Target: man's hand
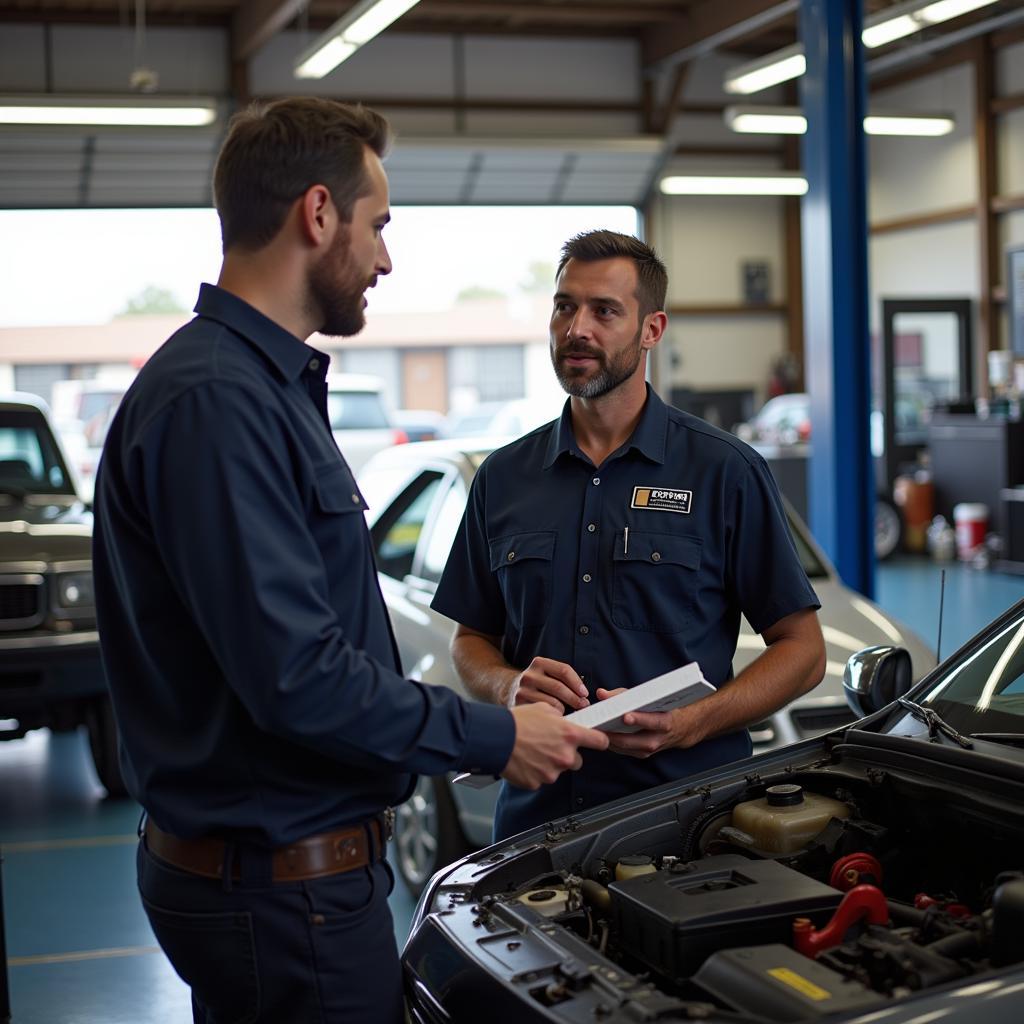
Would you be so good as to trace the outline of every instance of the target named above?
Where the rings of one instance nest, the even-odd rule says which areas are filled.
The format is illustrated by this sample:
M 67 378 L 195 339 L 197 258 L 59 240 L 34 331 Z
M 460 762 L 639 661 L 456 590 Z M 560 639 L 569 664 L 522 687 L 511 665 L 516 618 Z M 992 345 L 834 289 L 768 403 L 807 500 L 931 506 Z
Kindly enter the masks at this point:
M 694 746 L 705 737 L 705 731 L 702 727 L 704 714 L 698 703 L 666 712 L 630 712 L 623 716 L 623 724 L 639 727 L 640 731 L 631 733 L 609 732 L 609 749 L 618 753 L 642 759 L 667 748 L 675 747 L 682 748 Z M 626 688 L 612 690 L 599 689 L 595 692 L 600 701 L 624 692 Z
M 512 710 L 516 729 L 515 742 L 512 753 L 502 775 L 510 784 L 527 789 L 536 789 L 545 784 L 553 783 L 564 770 L 580 768 L 582 760 L 578 747 L 601 750 L 608 748 L 608 737 L 599 731 L 581 727 L 565 720 L 561 713 L 543 701 L 518 707 Z
M 586 686 L 575 670 L 566 663 L 538 656 L 533 659 L 528 667 L 517 675 L 515 682 L 517 686 L 515 701 L 516 706 L 540 702 L 549 704 L 561 714 L 564 707 L 573 711 L 589 706 Z

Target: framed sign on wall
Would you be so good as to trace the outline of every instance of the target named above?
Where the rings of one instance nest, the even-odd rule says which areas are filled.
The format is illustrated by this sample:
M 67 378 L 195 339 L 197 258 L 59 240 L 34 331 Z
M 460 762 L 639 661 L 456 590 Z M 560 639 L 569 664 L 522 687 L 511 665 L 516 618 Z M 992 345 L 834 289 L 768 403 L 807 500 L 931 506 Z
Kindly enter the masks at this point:
M 1024 245 L 1007 249 L 1006 303 L 1009 319 L 1009 341 L 1011 350 L 1017 358 L 1024 358 Z

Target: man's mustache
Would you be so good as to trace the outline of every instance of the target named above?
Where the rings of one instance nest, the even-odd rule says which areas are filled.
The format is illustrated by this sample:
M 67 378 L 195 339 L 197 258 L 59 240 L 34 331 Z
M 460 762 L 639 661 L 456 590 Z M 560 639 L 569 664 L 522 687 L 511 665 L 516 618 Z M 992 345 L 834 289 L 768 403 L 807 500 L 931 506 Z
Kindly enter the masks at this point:
M 599 360 L 603 359 L 603 354 L 598 350 L 585 345 L 575 344 L 570 344 L 556 349 L 556 358 L 561 359 L 565 358 L 569 356 L 580 355 L 590 357 Z

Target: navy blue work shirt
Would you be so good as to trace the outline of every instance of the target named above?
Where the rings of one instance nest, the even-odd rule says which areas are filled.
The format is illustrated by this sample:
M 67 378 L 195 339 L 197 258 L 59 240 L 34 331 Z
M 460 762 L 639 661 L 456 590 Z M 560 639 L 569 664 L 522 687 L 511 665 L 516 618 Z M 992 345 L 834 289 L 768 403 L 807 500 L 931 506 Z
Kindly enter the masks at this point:
M 412 772 L 434 775 L 455 769 L 502 771 L 514 743 L 514 722 L 506 709 L 464 702 L 450 690 L 404 679 L 377 579 L 361 494 L 331 435 L 326 412 L 327 356 L 311 348 L 240 299 L 214 286 L 202 286 L 194 320 L 175 334 L 143 367 L 112 422 L 96 484 L 93 570 L 103 656 L 123 744 L 122 763 L 127 786 L 161 828 L 186 838 L 214 833 L 273 847 L 369 818 L 409 794 Z
M 707 680 L 720 688 L 730 680 L 741 615 L 760 633 L 791 613 L 820 605 L 797 556 L 775 483 L 763 458 L 735 437 L 665 404 L 649 387 L 643 413 L 631 438 L 597 469 L 575 442 L 568 401 L 560 418 L 488 456 L 475 477 L 467 509 L 433 602 L 434 609 L 468 627 L 502 639 L 502 652 L 511 665 L 522 670 L 537 655 L 569 663 L 584 680 L 593 703 L 597 688 L 629 687 L 695 660 Z M 688 748 L 667 750 L 642 760 L 610 752 L 584 751 L 582 768 L 533 793 L 503 784 L 495 820 L 496 839 L 634 792 L 748 756 L 752 745 L 745 729 Z

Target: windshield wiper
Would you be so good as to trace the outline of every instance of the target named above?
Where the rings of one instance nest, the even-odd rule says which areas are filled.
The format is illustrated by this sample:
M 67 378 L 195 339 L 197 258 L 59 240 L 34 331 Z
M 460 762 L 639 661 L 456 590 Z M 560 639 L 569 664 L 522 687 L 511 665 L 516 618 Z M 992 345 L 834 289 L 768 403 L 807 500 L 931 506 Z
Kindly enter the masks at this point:
M 971 738 L 991 742 L 1024 747 L 1024 733 L 992 732 L 971 733 Z
M 897 698 L 897 703 L 908 711 L 916 719 L 926 724 L 929 738 L 934 740 L 939 733 L 952 740 L 965 749 L 974 749 L 971 739 L 960 733 L 951 726 L 934 711 L 917 704 L 904 697 Z

